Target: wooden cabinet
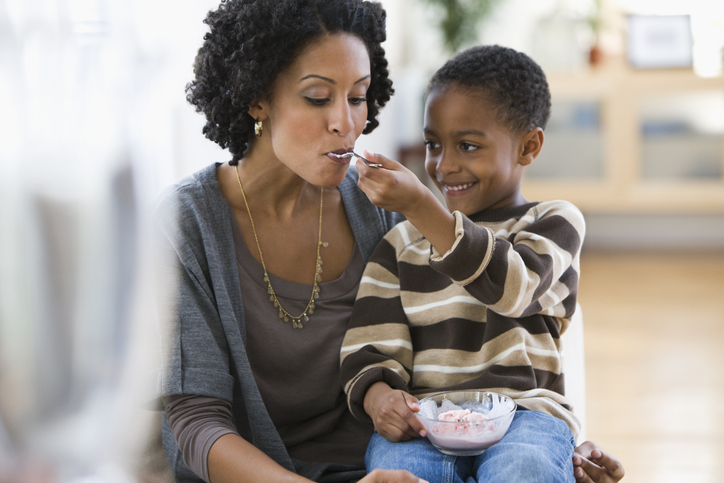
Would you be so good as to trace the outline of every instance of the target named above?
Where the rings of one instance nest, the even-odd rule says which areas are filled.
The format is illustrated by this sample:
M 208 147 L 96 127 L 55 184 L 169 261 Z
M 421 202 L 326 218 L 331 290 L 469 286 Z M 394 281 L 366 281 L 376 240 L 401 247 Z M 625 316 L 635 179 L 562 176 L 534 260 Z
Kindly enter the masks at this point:
M 622 65 L 613 65 L 575 75 L 548 75 L 553 101 L 553 112 L 542 154 L 528 170 L 524 183 L 524 193 L 529 200 L 568 199 L 586 212 L 673 213 L 724 213 L 724 77 L 701 78 L 686 70 L 665 70 L 635 71 Z

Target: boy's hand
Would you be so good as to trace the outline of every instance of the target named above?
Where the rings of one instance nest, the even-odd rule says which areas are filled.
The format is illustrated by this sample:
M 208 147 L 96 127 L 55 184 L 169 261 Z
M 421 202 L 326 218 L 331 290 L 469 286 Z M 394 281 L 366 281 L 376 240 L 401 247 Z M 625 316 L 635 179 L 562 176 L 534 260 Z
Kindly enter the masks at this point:
M 364 157 L 373 163 L 381 164 L 380 168 L 369 167 L 362 161 L 358 159 L 355 165 L 360 174 L 359 186 L 373 204 L 388 211 L 399 212 L 406 216 L 418 209 L 421 203 L 433 201 L 428 196 L 434 197 L 430 191 L 418 178 L 414 173 L 396 161 L 391 160 L 381 155 L 364 151 Z
M 394 390 L 384 382 L 378 382 L 369 387 L 364 399 L 364 408 L 368 415 L 372 418 L 375 428 L 380 435 L 393 442 L 405 441 L 426 436 L 427 433 L 423 425 L 415 415 L 420 410 L 417 398 L 401 390 Z
M 364 156 L 371 162 L 381 164 L 381 168 L 373 168 L 360 161 L 356 163 L 360 176 L 358 185 L 374 205 L 389 211 L 398 212 L 404 215 L 436 249 L 441 254 L 445 254 L 453 245 L 455 241 L 455 218 L 448 210 L 435 196 L 417 177 L 414 173 L 395 161 L 390 160 L 383 156 L 365 151 Z
M 587 441 L 575 448 L 573 457 L 574 473 L 577 482 L 586 483 L 612 483 L 620 481 L 624 476 L 625 472 L 622 465 L 617 459 L 606 453 L 593 442 Z

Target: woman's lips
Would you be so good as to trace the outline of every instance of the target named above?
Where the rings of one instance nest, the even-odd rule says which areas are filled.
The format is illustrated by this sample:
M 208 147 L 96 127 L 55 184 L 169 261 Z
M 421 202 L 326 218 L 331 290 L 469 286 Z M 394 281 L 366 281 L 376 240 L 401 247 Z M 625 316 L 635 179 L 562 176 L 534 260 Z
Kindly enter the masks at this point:
M 350 157 L 340 158 L 334 155 L 335 153 L 338 154 L 343 154 L 347 152 L 346 150 L 337 150 L 339 151 L 331 152 L 327 153 L 326 155 L 328 158 L 341 165 L 348 165 L 350 162 L 352 158 Z

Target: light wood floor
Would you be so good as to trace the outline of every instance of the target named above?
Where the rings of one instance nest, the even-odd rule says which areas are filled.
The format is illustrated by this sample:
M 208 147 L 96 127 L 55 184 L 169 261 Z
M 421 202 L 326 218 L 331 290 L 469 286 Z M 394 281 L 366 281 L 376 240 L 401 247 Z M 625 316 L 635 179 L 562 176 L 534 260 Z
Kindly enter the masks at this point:
M 586 347 L 587 411 L 588 437 L 621 460 L 626 470 L 624 481 L 634 483 L 724 483 L 724 253 L 687 255 L 679 254 L 613 254 L 583 253 L 580 301 L 583 311 Z

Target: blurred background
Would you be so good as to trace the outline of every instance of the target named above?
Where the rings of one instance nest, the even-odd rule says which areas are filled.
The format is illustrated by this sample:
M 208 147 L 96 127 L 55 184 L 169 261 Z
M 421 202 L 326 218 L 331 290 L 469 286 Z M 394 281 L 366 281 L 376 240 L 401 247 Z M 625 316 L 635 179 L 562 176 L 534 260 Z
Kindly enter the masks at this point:
M 720 303 L 724 288 L 724 3 L 717 0 L 382 0 L 388 14 L 387 51 L 396 94 L 381 114 L 381 128 L 360 140 L 357 147 L 396 157 L 424 179 L 421 126 L 425 84 L 433 72 L 456 52 L 476 43 L 497 43 L 526 52 L 546 70 L 554 100 L 542 154 L 528 170 L 524 192 L 529 200 L 564 198 L 578 205 L 587 217 L 588 232 L 583 254 L 580 302 L 584 313 L 587 385 L 587 435 L 623 462 L 629 482 L 723 482 L 718 463 L 724 450 L 724 317 Z M 81 481 L 167 481 L 149 453 L 154 417 L 147 403 L 153 390 L 156 349 L 155 310 L 150 293 L 149 215 L 159 191 L 183 176 L 230 156 L 200 134 L 204 121 L 185 100 L 184 89 L 205 30 L 204 14 L 219 4 L 213 0 L 0 0 L 0 399 L 0 482 Z

